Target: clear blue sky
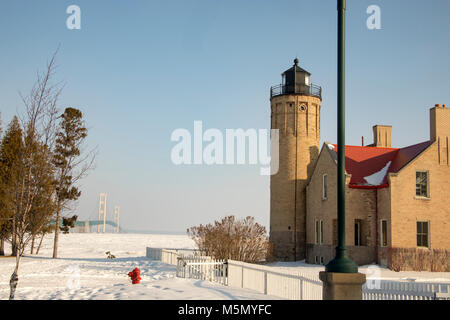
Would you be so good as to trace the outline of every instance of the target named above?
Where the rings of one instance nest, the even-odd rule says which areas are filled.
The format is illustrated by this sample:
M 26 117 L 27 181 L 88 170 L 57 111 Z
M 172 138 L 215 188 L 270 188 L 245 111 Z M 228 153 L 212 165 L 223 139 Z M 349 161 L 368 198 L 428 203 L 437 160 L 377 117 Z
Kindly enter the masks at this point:
M 17 91 L 30 90 L 37 69 L 41 69 L 59 44 L 57 79 L 67 82 L 61 101 L 61 108 L 71 106 L 79 108 L 84 112 L 89 128 L 88 145 L 99 147 L 96 170 L 82 182 L 82 197 L 75 212 L 82 218 L 95 217 L 99 192 L 108 192 L 108 214 L 111 219 L 114 204 L 120 205 L 122 226 L 128 229 L 182 231 L 190 226 L 211 221 L 227 214 L 241 216 L 252 215 L 268 227 L 269 219 L 269 178 L 260 176 L 258 166 L 176 166 L 171 163 L 170 150 L 175 144 L 169 140 L 173 130 L 179 128 L 193 129 L 193 120 L 202 120 L 205 128 L 269 128 L 270 122 L 269 87 L 280 82 L 280 74 L 291 66 L 297 55 L 301 66 L 312 73 L 312 81 L 323 88 L 321 128 L 322 141 L 336 142 L 336 1 L 272 1 L 167 0 L 153 1 L 78 1 L 36 1 L 2 0 L 0 4 L 0 108 L 3 128 L 15 113 L 23 110 Z M 450 0 L 421 1 L 393 0 L 347 0 L 347 144 L 360 144 L 363 134 L 367 142 L 372 141 L 372 124 L 393 125 L 393 145 L 399 147 L 429 140 L 429 108 L 438 103 L 450 105 Z M 368 30 L 366 8 L 372 4 L 381 6 L 382 30 Z M 66 9 L 71 3 L 81 7 L 81 30 L 68 30 Z

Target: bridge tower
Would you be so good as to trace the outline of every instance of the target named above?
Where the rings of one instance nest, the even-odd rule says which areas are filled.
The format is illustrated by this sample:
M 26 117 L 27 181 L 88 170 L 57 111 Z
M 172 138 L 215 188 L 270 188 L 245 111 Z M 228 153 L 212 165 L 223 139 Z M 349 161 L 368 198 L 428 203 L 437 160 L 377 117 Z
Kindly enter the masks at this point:
M 115 206 L 114 211 L 114 222 L 116 225 L 113 230 L 114 232 L 119 233 L 119 228 L 120 208 L 119 206 Z
M 106 227 L 106 210 L 107 194 L 105 193 L 100 193 L 99 201 L 98 214 L 98 220 L 101 221 L 103 220 L 103 231 L 101 232 L 105 233 Z M 97 228 L 97 232 L 100 233 L 100 229 L 101 225 L 99 224 Z

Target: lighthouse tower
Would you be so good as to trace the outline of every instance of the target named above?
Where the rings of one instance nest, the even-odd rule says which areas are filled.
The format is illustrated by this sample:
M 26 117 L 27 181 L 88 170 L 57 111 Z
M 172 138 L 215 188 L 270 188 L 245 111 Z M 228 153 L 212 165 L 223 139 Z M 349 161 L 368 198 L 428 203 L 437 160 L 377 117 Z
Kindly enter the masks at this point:
M 271 88 L 270 94 L 271 110 L 271 129 L 279 129 L 279 170 L 277 174 L 271 176 L 270 185 L 270 239 L 274 246 L 274 255 L 279 260 L 292 261 L 305 259 L 306 253 L 306 187 L 319 154 L 320 130 L 321 88 L 310 83 L 311 74 L 298 66 L 298 59 L 294 59 L 294 66 L 282 73 L 282 83 Z

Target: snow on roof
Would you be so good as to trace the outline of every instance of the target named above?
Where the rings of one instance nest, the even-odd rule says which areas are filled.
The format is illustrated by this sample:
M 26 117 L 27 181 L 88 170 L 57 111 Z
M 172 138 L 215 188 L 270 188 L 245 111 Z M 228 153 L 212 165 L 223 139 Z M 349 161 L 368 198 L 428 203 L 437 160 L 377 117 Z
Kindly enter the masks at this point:
M 345 169 L 347 173 L 351 175 L 349 186 L 353 188 L 372 188 L 387 187 L 388 183 L 387 174 L 399 172 L 405 166 L 425 150 L 431 143 L 429 140 L 418 144 L 402 148 L 390 148 L 367 146 L 345 146 Z M 326 142 L 326 145 L 330 151 L 332 150 L 335 152 L 330 153 L 335 161 L 337 161 L 337 145 Z
M 369 185 L 373 186 L 377 186 L 382 184 L 385 178 L 389 168 L 391 164 L 391 161 L 389 161 L 385 166 L 384 168 L 377 172 L 364 178 L 364 179 Z

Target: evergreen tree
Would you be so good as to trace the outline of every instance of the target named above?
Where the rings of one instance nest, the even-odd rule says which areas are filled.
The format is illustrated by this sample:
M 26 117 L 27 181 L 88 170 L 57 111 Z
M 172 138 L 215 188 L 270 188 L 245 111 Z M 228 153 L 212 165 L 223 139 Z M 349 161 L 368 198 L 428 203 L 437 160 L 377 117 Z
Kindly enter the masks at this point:
M 60 226 L 60 230 L 64 233 L 62 234 L 68 234 L 70 230 L 70 228 L 74 228 L 75 227 L 75 223 L 78 217 L 76 216 L 78 215 L 75 215 L 69 218 L 67 217 L 63 217 L 62 222 L 62 226 Z
M 12 251 L 12 255 L 15 255 L 17 251 L 17 245 L 16 228 L 17 224 L 16 216 L 17 204 L 16 199 L 18 195 L 20 180 L 20 170 L 22 166 L 22 160 L 24 148 L 23 139 L 23 134 L 17 117 L 15 116 L 9 125 L 1 142 L 0 149 L 0 218 L 0 238 L 3 246 L 5 240 L 11 237 Z
M 36 237 L 41 234 L 43 229 L 46 229 L 48 225 L 52 222 L 52 218 L 56 209 L 55 200 L 54 202 L 55 179 L 48 180 L 47 190 L 45 190 L 46 185 L 42 186 L 43 192 L 37 195 L 33 204 L 33 208 L 30 213 L 29 218 L 30 222 L 28 232 L 32 235 L 30 252 L 32 255 L 34 251 L 35 241 Z M 47 163 L 51 164 L 51 158 L 49 158 Z
M 5 254 L 5 240 L 3 234 L 3 225 L 6 225 L 8 220 L 5 216 L 5 218 L 3 218 L 1 211 L 0 214 L 0 256 L 4 256 Z M 0 179 L 0 207 L 1 205 L 1 187 L 2 189 L 1 177 Z M 0 135 L 2 134 L 1 119 L 1 112 L 0 115 Z M 0 173 L 2 169 L 2 164 L 0 160 Z M 0 149 L 1 147 L 1 141 L 0 143 Z
M 3 218 L 1 211 L 0 212 L 0 256 L 4 256 L 5 254 L 5 240 L 3 234 L 3 225 L 6 225 L 8 220 L 7 218 Z M 2 205 L 1 200 L 1 192 L 2 186 L 1 179 L 0 177 L 0 207 Z M 1 112 L 0 114 L 0 137 L 2 133 L 1 120 Z M 0 176 L 1 177 L 2 165 L 1 160 L 0 163 Z M 1 148 L 1 141 L 0 143 L 0 150 Z
M 56 193 L 56 221 L 59 223 L 63 211 L 68 208 L 69 203 L 78 199 L 82 192 L 74 185 L 78 179 L 80 179 L 89 167 L 77 168 L 86 158 L 81 157 L 81 152 L 80 147 L 87 135 L 87 130 L 84 124 L 81 111 L 77 109 L 68 107 L 61 116 L 60 128 L 57 133 L 54 154 L 54 164 L 56 168 L 56 178 L 57 182 Z M 58 243 L 59 235 L 59 228 L 55 228 L 55 232 L 53 258 L 57 258 Z
M 36 216 L 41 214 L 45 215 L 49 215 L 53 213 L 53 207 L 44 208 L 42 200 L 44 197 L 50 199 L 55 190 L 54 172 L 52 163 L 51 153 L 47 145 L 39 141 L 37 132 L 34 126 L 29 124 L 25 133 L 23 141 L 23 151 L 20 156 L 20 161 L 17 165 L 18 174 L 19 178 L 12 191 L 15 193 L 14 204 L 14 217 L 13 221 L 14 225 L 12 230 L 16 245 L 16 265 L 10 279 L 10 300 L 14 299 L 15 292 L 18 282 L 18 272 L 21 258 L 27 245 L 32 239 L 36 231 L 31 232 L 34 228 L 36 221 Z

